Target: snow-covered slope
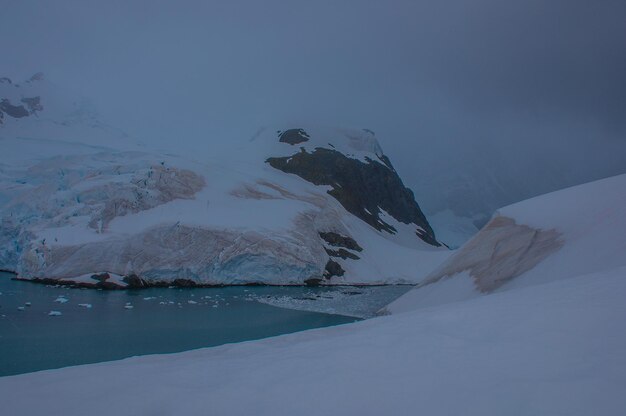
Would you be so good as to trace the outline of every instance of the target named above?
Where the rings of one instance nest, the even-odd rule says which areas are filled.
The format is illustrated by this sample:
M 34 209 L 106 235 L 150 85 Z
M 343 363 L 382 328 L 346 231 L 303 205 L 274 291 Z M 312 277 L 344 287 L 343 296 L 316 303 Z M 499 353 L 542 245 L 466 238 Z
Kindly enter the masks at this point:
M 451 304 L 372 319 L 358 323 L 177 354 L 139 357 L 118 361 L 0 378 L 0 394 L 3 414 L 15 416 L 46 414 L 71 416 L 128 415 L 378 415 L 464 415 L 489 416 L 516 415 L 619 416 L 625 408 L 626 364 L 626 301 L 626 268 L 566 279 Z
M 182 156 L 148 147 L 99 121 L 96 113 L 85 110 L 81 100 L 66 99 L 63 92 L 39 75 L 20 85 L 4 80 L 0 93 L 15 116 L 14 107 L 28 105 L 26 98 L 37 97 L 38 108 L 19 118 L 6 114 L 0 130 L 0 142 L 3 158 L 0 162 L 0 269 L 14 271 L 26 279 L 60 279 L 105 287 L 176 283 L 182 285 L 264 283 L 276 284 L 409 283 L 417 281 L 450 254 L 441 247 L 410 191 L 405 187 L 370 131 L 307 127 L 302 129 L 262 130 L 244 147 L 227 154 Z
M 419 286 L 388 306 L 387 311 L 398 312 L 476 297 L 486 293 L 513 289 L 579 275 L 604 271 L 626 266 L 626 174 L 609 178 L 547 194 L 500 209 L 492 219 L 479 233 L 425 279 Z
M 38 73 L 23 82 L 18 83 L 8 78 L 0 78 L 0 137 L 6 138 L 10 137 L 52 139 L 102 146 L 114 145 L 118 148 L 135 147 L 139 146 L 139 141 L 131 140 L 124 132 L 101 121 L 97 112 L 90 100 L 55 84 L 45 78 L 44 74 Z

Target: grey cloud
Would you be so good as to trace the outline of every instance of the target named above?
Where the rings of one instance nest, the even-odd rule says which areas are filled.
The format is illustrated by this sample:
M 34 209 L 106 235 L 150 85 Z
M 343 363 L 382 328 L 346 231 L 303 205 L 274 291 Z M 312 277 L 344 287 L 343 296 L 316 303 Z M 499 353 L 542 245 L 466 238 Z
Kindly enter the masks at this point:
M 453 202 L 459 209 L 470 198 L 490 201 L 464 213 L 488 212 L 501 203 L 626 170 L 626 3 L 622 1 L 543 0 L 507 1 L 490 0 L 394 1 L 216 1 L 5 1 L 0 19 L 0 37 L 4 41 L 0 73 L 19 78 L 41 70 L 58 83 L 72 87 L 93 98 L 104 115 L 132 132 L 164 141 L 176 138 L 183 145 L 208 151 L 223 146 L 225 141 L 247 140 L 260 126 L 276 123 L 315 122 L 371 128 L 376 131 L 406 182 L 417 190 L 418 199 L 433 211 Z M 467 176 L 499 179 L 489 185 L 471 184 L 454 193 Z

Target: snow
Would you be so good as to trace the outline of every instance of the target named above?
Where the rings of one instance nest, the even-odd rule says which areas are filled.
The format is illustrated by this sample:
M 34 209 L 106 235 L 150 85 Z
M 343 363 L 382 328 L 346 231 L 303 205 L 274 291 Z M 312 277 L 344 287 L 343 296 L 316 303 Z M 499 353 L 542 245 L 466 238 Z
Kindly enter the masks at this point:
M 91 276 L 107 273 L 109 277 L 106 282 L 115 284 L 121 287 L 125 287 L 129 285 L 123 281 L 124 276 L 112 273 L 106 272 L 97 272 L 93 273 L 89 273 L 76 276 L 61 279 L 59 280 L 65 281 L 69 281 L 77 283 L 82 283 L 94 285 L 99 282 Z
M 116 414 L 255 415 L 298 414 L 303 415 L 352 414 L 504 415 L 619 415 L 626 406 L 625 386 L 626 340 L 623 323 L 626 318 L 626 268 L 613 270 L 490 295 L 465 301 L 367 320 L 359 323 L 171 355 L 137 357 L 120 361 L 0 378 L 0 390 L 9 400 L 3 402 L 3 412 L 16 416 L 35 414 L 94 415 Z
M 387 307 L 386 312 L 400 312 L 426 306 L 456 301 L 478 296 L 483 296 L 485 292 L 510 290 L 584 274 L 599 272 L 626 266 L 626 201 L 626 174 L 569 188 L 534 198 L 500 209 L 489 224 L 452 256 L 425 278 L 422 284 Z M 487 283 L 494 275 L 502 278 L 500 286 Z
M 411 286 L 382 286 L 371 287 L 366 286 L 354 287 L 335 287 L 330 290 L 319 291 L 315 289 L 305 290 L 300 296 L 282 296 L 278 295 L 266 296 L 249 296 L 244 299 L 248 301 L 256 301 L 278 307 L 289 309 L 317 312 L 362 318 L 370 318 L 376 315 L 379 309 L 409 290 Z
M 307 278 L 320 277 L 329 258 L 318 231 L 334 231 L 353 237 L 364 249 L 359 260 L 340 260 L 346 273 L 331 280 L 330 284 L 416 283 L 450 254 L 446 249 L 434 249 L 415 235 L 415 227 L 400 223 L 387 214 L 384 219 L 400 231 L 394 235 L 377 231 L 345 210 L 328 192 L 328 186 L 316 186 L 294 175 L 286 174 L 267 165 L 264 161 L 269 157 L 289 156 L 303 149 L 313 151 L 319 147 L 336 150 L 364 162 L 381 163 L 382 149 L 370 131 L 304 125 L 310 140 L 295 146 L 279 142 L 277 129 L 265 129 L 242 147 L 234 147 L 217 156 L 206 151 L 176 155 L 167 150 L 148 149 L 139 141 L 101 123 L 97 115 L 82 99 L 76 99 L 46 79 L 19 84 L 2 84 L 0 95 L 17 99 L 23 96 L 41 96 L 44 110 L 28 117 L 9 120 L 0 127 L 0 145 L 4 151 L 0 165 L 0 268 L 15 271 L 23 278 L 50 278 L 92 283 L 90 275 L 106 271 L 115 276 L 134 274 L 149 280 L 191 279 L 203 284 L 237 284 L 253 282 L 275 284 L 302 284 Z M 125 286 L 119 277 L 114 281 Z
M 365 162 L 369 159 L 379 161 L 379 157 L 383 156 L 383 151 L 378 141 L 372 132 L 365 130 L 350 129 L 316 125 L 302 125 L 297 127 L 301 128 L 307 132 L 309 140 L 293 145 L 279 142 L 277 133 L 278 129 L 266 128 L 260 131 L 251 141 L 257 155 L 261 154 L 269 157 L 290 156 L 294 154 L 294 150 L 304 149 L 308 152 L 312 152 L 317 148 L 323 148 L 337 151 L 348 157 Z
M 477 233 L 479 229 L 474 223 L 471 218 L 457 215 L 450 209 L 446 209 L 433 214 L 427 215 L 429 223 L 436 232 L 436 236 L 438 240 L 444 243 L 450 248 L 455 249 L 461 246 Z
M 415 230 L 382 215 L 400 231 L 397 235 L 382 234 L 349 213 L 322 188 L 264 165 L 265 156 L 288 156 L 298 149 L 333 148 L 362 162 L 383 155 L 371 132 L 305 127 L 312 139 L 295 147 L 278 141 L 274 130 L 261 131 L 246 148 L 224 160 L 201 155 L 176 156 L 165 152 L 146 152 L 142 145 L 101 124 L 83 103 L 77 108 L 61 104 L 48 116 L 7 121 L 0 131 L 4 159 L 0 167 L 0 208 L 4 220 L 0 242 L 0 266 L 17 268 L 24 276 L 52 276 L 91 282 L 91 274 L 111 270 L 111 281 L 122 284 L 123 274 L 140 271 L 153 278 L 193 277 L 197 281 L 295 283 L 313 270 L 320 270 L 327 259 L 316 232 L 331 229 L 354 238 L 363 249 L 358 259 L 342 262 L 347 274 L 331 283 L 422 283 L 385 309 L 393 314 L 352 324 L 177 354 L 148 356 L 1 378 L 2 414 L 125 415 L 141 414 L 230 415 L 426 414 L 431 415 L 620 415 L 626 407 L 626 330 L 626 258 L 626 175 L 560 191 L 501 209 L 488 226 L 450 257 L 449 251 L 432 248 L 413 236 Z M 188 198 L 176 198 L 114 216 L 108 224 L 88 225 L 106 201 L 135 179 L 129 172 L 146 172 L 153 166 L 173 167 L 177 181 L 185 168 L 204 178 L 204 186 Z M 276 298 L 263 301 L 287 307 L 299 307 L 291 300 Z M 339 295 L 320 307 L 338 312 Z M 91 192 L 92 205 L 79 198 Z M 459 221 L 461 235 L 469 227 Z M 544 244 L 534 251 L 537 239 Z

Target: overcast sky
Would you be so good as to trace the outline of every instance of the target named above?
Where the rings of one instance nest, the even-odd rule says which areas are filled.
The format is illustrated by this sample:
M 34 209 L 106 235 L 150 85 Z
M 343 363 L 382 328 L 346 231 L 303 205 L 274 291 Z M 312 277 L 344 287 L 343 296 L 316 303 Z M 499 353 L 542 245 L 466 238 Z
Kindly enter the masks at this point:
M 420 192 L 431 192 L 426 185 L 434 169 L 461 174 L 485 163 L 485 155 L 510 176 L 532 176 L 530 194 L 550 188 L 541 177 L 551 170 L 566 172 L 571 183 L 626 169 L 626 0 L 574 0 L 302 1 L 66 1 L 0 0 L 1 74 L 20 80 L 40 71 L 57 84 L 68 85 L 92 99 L 105 117 L 133 133 L 176 140 L 191 146 L 199 141 L 219 146 L 220 142 L 247 139 L 262 125 L 310 123 L 372 128 L 407 183 Z

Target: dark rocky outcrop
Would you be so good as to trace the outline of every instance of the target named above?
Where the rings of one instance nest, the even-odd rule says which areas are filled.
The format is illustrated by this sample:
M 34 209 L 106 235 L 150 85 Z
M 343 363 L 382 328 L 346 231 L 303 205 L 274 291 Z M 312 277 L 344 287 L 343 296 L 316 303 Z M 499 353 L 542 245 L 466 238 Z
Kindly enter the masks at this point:
M 333 250 L 325 248 L 326 253 L 331 257 L 341 258 L 345 260 L 346 259 L 351 259 L 356 260 L 360 259 L 360 257 L 342 248 L 341 248 L 337 250 Z
M 343 247 L 352 250 L 359 251 L 359 252 L 363 250 L 354 239 L 348 236 L 343 236 L 337 233 L 333 232 L 319 232 L 320 237 L 325 241 L 332 246 L 339 247 Z
M 16 106 L 17 105 L 12 105 L 8 99 L 4 98 L 4 99 L 0 100 L 0 112 L 3 112 L 10 116 L 14 118 L 19 118 L 26 117 L 30 115 L 29 111 L 22 105 Z
M 293 145 L 305 142 L 309 140 L 309 135 L 302 129 L 290 129 L 283 132 L 278 131 L 279 137 L 279 142 L 287 143 Z
M 343 276 L 345 272 L 345 271 L 341 266 L 340 264 L 335 261 L 331 259 L 329 259 L 325 266 L 324 276 L 326 279 L 330 279 L 335 276 Z
M 306 286 L 310 286 L 313 287 L 318 286 L 322 283 L 322 279 L 316 278 L 311 278 L 304 281 L 304 282 Z
M 43 110 L 43 107 L 41 103 L 40 97 L 21 98 L 21 102 L 26 105 L 12 105 L 9 99 L 4 98 L 0 99 L 0 125 L 3 122 L 5 114 L 14 118 L 21 118 L 29 116 Z
M 132 274 L 127 276 L 126 275 L 123 279 L 122 278 L 123 282 L 127 284 L 129 288 L 142 288 L 147 287 L 149 286 L 147 282 L 136 275 Z
M 360 252 L 363 250 L 353 238 L 336 233 L 331 231 L 332 232 L 319 232 L 320 237 L 328 244 L 334 247 L 338 247 L 338 249 L 330 249 L 326 247 L 324 249 L 330 258 L 325 266 L 324 277 L 329 279 L 335 276 L 342 276 L 345 272 L 339 263 L 332 258 L 345 260 L 349 259 L 358 261 L 360 257 L 346 249 Z
M 14 277 L 13 280 L 16 280 L 35 283 L 58 286 L 63 286 L 75 288 L 83 288 L 111 290 L 143 289 L 157 287 L 176 287 L 181 288 L 206 287 L 222 287 L 225 285 L 215 284 L 201 284 L 189 279 L 178 278 L 173 281 L 147 281 L 134 274 L 124 276 L 122 280 L 127 285 L 123 285 L 110 281 L 110 274 L 105 272 L 92 275 L 93 283 L 68 279 L 46 278 L 30 278 Z
M 434 246 L 440 246 L 430 225 L 416 202 L 412 191 L 405 187 L 389 160 L 384 155 L 379 157 L 380 161 L 369 159 L 362 161 L 348 157 L 338 151 L 324 148 L 316 148 L 311 154 L 302 148 L 300 152 L 289 157 L 272 157 L 265 161 L 273 167 L 287 173 L 295 174 L 308 181 L 317 185 L 328 185 L 334 188 L 327 192 L 340 202 L 345 209 L 378 230 L 393 233 L 397 232 L 396 228 L 380 219 L 381 209 L 385 211 L 398 221 L 407 224 L 414 224 L 421 228 L 416 230 L 416 234 L 424 241 Z
M 97 274 L 93 274 L 90 278 L 99 282 L 103 282 L 109 279 L 110 277 L 111 276 L 107 273 L 101 273 Z
M 36 73 L 32 76 L 30 78 L 27 82 L 42 81 L 44 80 L 45 76 L 43 72 L 39 72 L 37 73 Z

